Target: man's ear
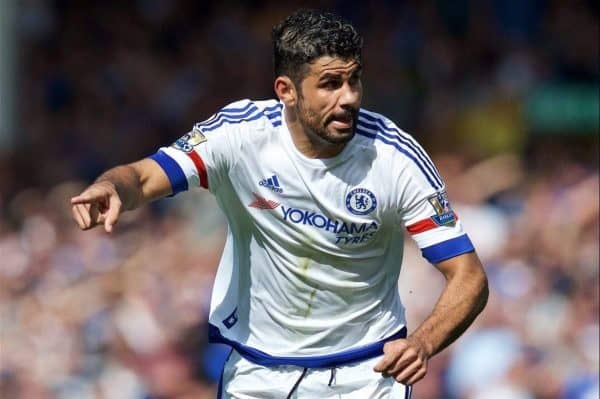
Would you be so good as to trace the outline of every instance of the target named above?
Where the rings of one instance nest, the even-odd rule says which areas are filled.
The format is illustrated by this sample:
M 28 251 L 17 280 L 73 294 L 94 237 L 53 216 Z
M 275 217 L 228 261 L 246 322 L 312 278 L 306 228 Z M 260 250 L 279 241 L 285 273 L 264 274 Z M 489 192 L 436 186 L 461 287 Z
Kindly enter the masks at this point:
M 296 105 L 298 98 L 298 93 L 295 85 L 292 81 L 288 76 L 278 76 L 274 82 L 274 89 L 277 96 L 285 105 L 287 107 L 293 107 Z

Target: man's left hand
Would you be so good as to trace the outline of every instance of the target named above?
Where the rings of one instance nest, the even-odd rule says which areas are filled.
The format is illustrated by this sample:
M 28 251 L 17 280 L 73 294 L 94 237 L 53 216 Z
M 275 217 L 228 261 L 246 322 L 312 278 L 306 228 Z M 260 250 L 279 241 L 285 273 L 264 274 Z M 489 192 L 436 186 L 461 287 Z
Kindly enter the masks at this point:
M 387 342 L 384 346 L 383 350 L 384 354 L 379 363 L 374 367 L 374 371 L 382 373 L 384 377 L 393 377 L 396 381 L 405 385 L 411 385 L 422 379 L 426 375 L 427 371 L 428 356 L 424 344 L 412 337 Z

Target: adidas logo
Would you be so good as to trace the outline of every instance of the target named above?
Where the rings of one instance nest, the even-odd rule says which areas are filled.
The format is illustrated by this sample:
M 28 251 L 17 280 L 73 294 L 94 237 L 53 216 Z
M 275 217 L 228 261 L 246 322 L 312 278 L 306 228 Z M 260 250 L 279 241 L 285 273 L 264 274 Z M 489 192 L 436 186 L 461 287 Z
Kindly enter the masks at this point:
M 277 193 L 281 193 L 284 191 L 283 190 L 280 185 L 278 179 L 276 175 L 273 175 L 272 177 L 259 181 L 259 185 L 262 186 L 266 187 Z
M 267 199 L 255 193 L 253 193 L 254 198 L 255 196 L 255 201 L 254 201 L 247 206 L 252 207 L 260 209 L 273 209 L 277 208 L 280 204 L 280 203 L 270 200 Z

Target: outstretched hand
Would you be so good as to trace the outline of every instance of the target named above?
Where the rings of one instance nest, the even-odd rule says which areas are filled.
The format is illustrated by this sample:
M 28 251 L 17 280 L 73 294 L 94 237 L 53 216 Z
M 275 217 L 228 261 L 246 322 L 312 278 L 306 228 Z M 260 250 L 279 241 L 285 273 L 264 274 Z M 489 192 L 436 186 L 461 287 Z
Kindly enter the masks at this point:
M 122 203 L 120 198 L 113 183 L 106 181 L 102 181 L 93 184 L 77 196 L 71 198 L 72 212 L 74 219 L 82 230 L 87 230 L 99 225 L 103 224 L 106 232 L 111 233 L 115 224 L 117 223 L 122 207 Z
M 383 357 L 374 367 L 374 371 L 382 373 L 386 377 L 392 377 L 398 382 L 407 385 L 411 385 L 422 379 L 426 375 L 427 371 L 428 356 L 426 352 L 425 347 L 422 343 L 415 339 L 407 338 L 390 341 L 385 344 L 383 349 L 384 353 Z

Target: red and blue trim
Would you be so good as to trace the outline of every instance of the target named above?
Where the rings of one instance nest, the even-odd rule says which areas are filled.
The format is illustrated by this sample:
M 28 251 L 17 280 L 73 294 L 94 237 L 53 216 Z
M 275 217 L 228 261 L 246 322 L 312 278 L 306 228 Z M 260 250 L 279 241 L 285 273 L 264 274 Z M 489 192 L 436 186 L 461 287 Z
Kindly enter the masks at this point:
M 158 152 L 150 156 L 150 158 L 157 162 L 165 172 L 171 184 L 172 192 L 171 196 L 173 196 L 180 192 L 185 191 L 189 189 L 187 178 L 182 168 L 176 161 L 163 151 L 159 150 Z M 192 161 L 196 167 L 200 182 L 200 186 L 208 190 L 208 179 L 206 166 L 199 154 L 194 151 L 189 153 L 185 153 Z
M 406 227 L 408 232 L 413 235 L 425 232 L 441 226 L 432 218 L 425 219 L 410 225 Z M 458 221 L 458 215 L 454 212 L 451 213 L 455 216 L 454 217 L 453 221 Z
M 150 156 L 150 158 L 157 162 L 165 172 L 170 182 L 172 190 L 172 194 L 170 195 L 175 195 L 180 192 L 188 190 L 188 183 L 185 174 L 177 162 L 170 157 L 163 151 L 158 151 L 158 152 Z
M 201 187 L 208 189 L 208 179 L 206 167 L 202 159 L 198 153 L 193 151 L 185 154 L 191 159 L 195 166 L 197 170 L 200 182 Z
M 476 251 L 467 234 L 465 234 L 460 236 L 428 247 L 422 248 L 422 254 L 429 262 L 433 264 L 467 253 Z

